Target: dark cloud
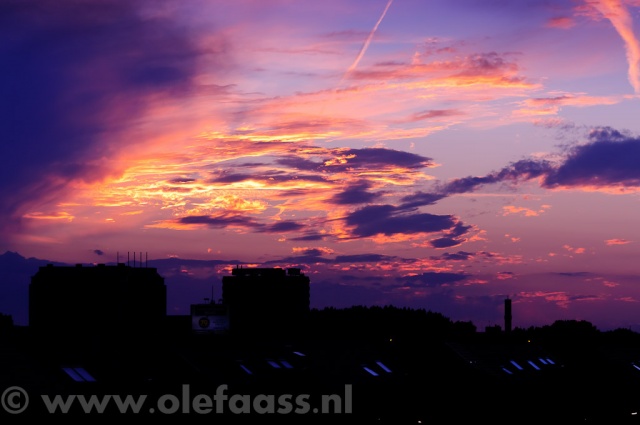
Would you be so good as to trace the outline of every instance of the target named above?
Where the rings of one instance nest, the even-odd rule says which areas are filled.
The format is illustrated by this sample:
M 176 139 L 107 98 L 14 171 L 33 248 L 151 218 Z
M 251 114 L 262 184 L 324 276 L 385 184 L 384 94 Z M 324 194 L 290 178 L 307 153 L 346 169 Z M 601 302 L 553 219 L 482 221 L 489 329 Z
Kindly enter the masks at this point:
M 176 178 L 168 181 L 169 183 L 176 184 L 191 183 L 196 181 L 196 179 L 192 178 Z
M 416 197 L 418 205 L 422 195 L 427 202 L 435 196 L 445 197 L 454 194 L 472 192 L 484 185 L 505 182 L 515 183 L 540 178 L 542 187 L 547 188 L 592 186 L 597 187 L 640 187 L 640 168 L 638 164 L 640 157 L 640 139 L 608 127 L 603 127 L 591 130 L 588 143 L 571 147 L 565 151 L 563 158 L 557 165 L 547 160 L 525 159 L 512 163 L 502 169 L 483 176 L 469 176 L 436 185 L 435 194 L 411 195 Z M 411 197 L 407 197 L 406 203 L 411 206 Z
M 425 272 L 419 275 L 405 276 L 398 279 L 406 286 L 422 287 L 425 286 L 438 286 L 464 280 L 469 276 L 463 273 L 439 272 Z
M 597 295 L 573 295 L 567 298 L 571 301 L 593 300 L 597 300 L 601 299 L 601 297 Z
M 448 110 L 430 110 L 414 113 L 405 121 L 410 122 L 414 122 L 432 119 L 434 118 L 447 117 L 457 115 L 461 115 L 461 112 L 456 110 L 452 110 L 446 109 Z
M 439 238 L 428 241 L 430 245 L 435 248 L 447 248 L 456 246 L 460 245 L 466 241 L 464 240 L 458 239 L 450 237 L 443 237 Z
M 250 218 L 239 215 L 226 213 L 216 216 L 188 216 L 177 219 L 180 224 L 204 224 L 211 228 L 225 228 L 229 226 L 243 227 L 266 233 L 275 233 L 296 231 L 304 228 L 304 225 L 291 221 L 279 221 L 270 225 L 265 225 L 257 222 Z
M 433 159 L 408 152 L 395 150 L 384 148 L 371 148 L 353 149 L 349 148 L 347 149 L 335 149 L 330 152 L 330 156 L 327 157 L 325 151 L 322 161 L 318 162 L 295 156 L 291 156 L 280 158 L 276 160 L 277 164 L 300 170 L 311 171 L 317 171 L 340 172 L 355 169 L 382 169 L 390 167 L 402 167 L 412 169 L 418 169 L 433 166 Z M 321 155 L 321 151 L 316 154 Z
M 439 185 L 437 192 L 444 196 L 460 193 L 465 193 L 473 191 L 482 185 L 503 182 L 514 182 L 523 181 L 547 175 L 553 171 L 553 167 L 550 162 L 543 160 L 521 160 L 511 164 L 496 172 L 483 176 L 470 176 L 453 180 L 443 185 Z
M 430 258 L 436 260 L 455 261 L 465 261 L 471 259 L 476 254 L 464 251 L 459 251 L 456 253 L 450 253 L 446 252 L 438 256 L 433 256 Z
M 420 213 L 404 214 L 401 209 L 390 205 L 375 205 L 361 208 L 349 214 L 345 219 L 346 224 L 351 227 L 354 235 L 360 237 L 366 237 L 380 234 L 387 235 L 391 235 L 400 233 L 409 234 L 427 232 L 427 233 L 441 231 L 449 229 L 455 226 L 456 222 L 453 216 L 449 215 L 437 215 L 426 213 Z
M 295 156 L 280 158 L 275 162 L 281 165 L 300 170 L 313 171 L 318 171 L 324 164 L 320 162 L 316 162 Z
M 407 209 L 423 206 L 435 204 L 439 200 L 447 196 L 443 194 L 429 193 L 420 192 L 420 191 L 414 194 L 405 196 L 400 199 L 401 203 L 400 208 Z
M 139 13 L 139 6 L 152 5 L 156 10 L 168 2 L 101 0 L 54 1 L 26 0 L 5 0 L 0 3 L 0 60 L 3 78 L 0 82 L 0 134 L 4 135 L 0 148 L 0 195 L 3 201 L 0 207 L 0 221 L 14 230 L 19 216 L 35 202 L 40 203 L 53 199 L 75 179 L 90 181 L 100 178 L 112 168 L 108 162 L 115 147 L 109 142 L 120 131 L 146 111 L 150 97 L 187 95 L 195 87 L 191 80 L 196 74 L 196 62 L 203 52 L 191 41 L 195 38 L 184 27 L 170 20 L 168 15 Z
M 316 257 L 314 256 L 321 256 L 325 254 L 322 250 L 314 248 L 310 248 L 302 251 L 303 256 L 304 255 Z
M 592 143 L 576 146 L 570 149 L 567 157 L 561 165 L 546 177 L 544 186 L 550 188 L 561 186 L 622 186 L 627 187 L 640 185 L 640 139 L 627 136 L 616 130 L 609 128 L 603 128 L 593 131 L 590 136 Z
M 563 276 L 572 277 L 587 277 L 592 275 L 592 273 L 588 272 L 558 272 L 554 274 Z
M 266 227 L 264 231 L 272 233 L 285 232 L 297 231 L 303 229 L 304 225 L 291 221 L 282 220 L 284 221 L 279 221 L 273 224 Z
M 451 229 L 446 233 L 450 236 L 457 237 L 467 234 L 469 230 L 473 226 L 465 225 L 460 221 Z
M 383 193 L 372 193 L 367 190 L 372 186 L 369 182 L 363 181 L 351 185 L 341 192 L 334 195 L 330 201 L 337 204 L 344 205 L 369 203 L 374 201 L 380 197 Z
M 266 265 L 275 264 L 283 264 L 281 263 L 290 264 L 317 264 L 322 263 L 327 264 L 333 261 L 316 255 L 300 255 L 298 256 L 294 256 L 286 257 L 276 260 L 270 260 L 262 263 Z
M 263 264 L 280 264 L 284 263 L 289 264 L 347 264 L 374 263 L 397 262 L 404 262 L 413 263 L 416 259 L 410 259 L 393 256 L 371 253 L 347 255 L 339 255 L 334 258 L 324 258 L 325 252 L 318 249 L 311 248 L 301 252 L 301 255 L 291 256 L 267 261 Z M 357 279 L 363 280 L 380 279 L 378 276 L 363 275 Z
M 324 177 L 320 175 L 311 175 L 291 174 L 278 170 L 257 172 L 252 174 L 248 173 L 235 173 L 227 174 L 223 172 L 218 176 L 209 181 L 213 183 L 234 183 L 249 180 L 260 181 L 266 184 L 275 184 L 292 181 L 300 180 L 305 181 L 322 182 L 326 181 Z
M 93 251 L 96 255 L 101 256 L 105 255 L 104 254 L 104 251 L 100 250 L 101 249 L 97 249 Z
M 375 262 L 393 261 L 397 260 L 397 256 L 391 256 L 376 254 L 357 254 L 355 255 L 348 255 L 336 256 L 334 261 L 337 263 Z
M 262 226 L 251 219 L 238 215 L 224 214 L 226 215 L 214 216 L 188 216 L 180 218 L 178 221 L 183 224 L 204 224 L 212 228 L 224 228 L 228 226 L 238 226 L 250 228 L 258 228 Z
M 362 149 L 342 149 L 334 152 L 335 155 L 346 159 L 346 162 L 329 166 L 330 169 L 367 168 L 383 168 L 387 166 L 399 166 L 412 169 L 416 169 L 433 166 L 433 162 L 431 158 L 426 157 L 407 152 L 383 148 L 366 148 Z
M 306 235 L 298 237 L 292 238 L 290 238 L 290 240 L 295 241 L 318 241 L 326 239 L 326 235 L 320 234 L 306 234 Z

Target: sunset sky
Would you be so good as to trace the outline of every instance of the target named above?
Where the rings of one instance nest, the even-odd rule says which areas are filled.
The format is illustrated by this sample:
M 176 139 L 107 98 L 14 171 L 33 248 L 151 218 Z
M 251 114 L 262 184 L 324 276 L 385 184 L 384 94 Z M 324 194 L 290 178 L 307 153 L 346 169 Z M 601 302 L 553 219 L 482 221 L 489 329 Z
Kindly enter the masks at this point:
M 300 267 L 311 277 L 312 306 L 395 305 L 436 310 L 455 320 L 471 320 L 479 327 L 502 323 L 503 299 L 513 298 L 513 326 L 545 325 L 560 319 L 588 320 L 603 330 L 626 326 L 640 332 L 640 11 L 640 0 L 328 0 L 316 2 L 298 0 L 80 1 L 3 0 L 0 4 L 0 45 L 1 83 L 0 252 L 70 263 L 114 263 L 137 251 L 153 259 L 218 260 L 216 268 L 185 262 L 179 274 L 217 282 L 239 261 L 247 266 Z

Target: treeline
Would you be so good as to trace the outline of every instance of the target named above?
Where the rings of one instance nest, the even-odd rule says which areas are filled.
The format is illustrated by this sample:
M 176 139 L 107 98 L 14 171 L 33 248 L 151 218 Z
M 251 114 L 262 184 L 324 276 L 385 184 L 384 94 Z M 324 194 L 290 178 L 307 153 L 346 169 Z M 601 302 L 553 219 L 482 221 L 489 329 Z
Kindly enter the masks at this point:
M 322 309 L 311 309 L 309 316 L 309 334 L 317 337 L 354 339 L 409 340 L 420 339 L 449 340 L 456 339 L 503 338 L 513 342 L 534 343 L 551 347 L 564 347 L 568 350 L 578 350 L 595 346 L 617 345 L 640 346 L 640 333 L 624 328 L 608 331 L 601 331 L 590 322 L 583 320 L 558 320 L 548 325 L 525 328 L 515 327 L 508 336 L 502 331 L 492 336 L 477 332 L 477 327 L 470 321 L 455 321 L 438 312 L 422 309 L 415 309 L 390 305 L 380 306 L 367 306 L 357 305 L 346 308 L 327 307 Z
M 454 321 L 440 313 L 422 309 L 414 309 L 389 305 L 383 306 L 364 306 L 359 305 L 346 308 L 339 308 L 329 307 L 322 309 L 311 309 L 309 317 L 309 328 L 310 336 L 345 339 L 371 339 L 404 341 L 413 340 L 417 337 L 421 339 L 446 339 L 472 336 L 477 330 L 473 322 L 459 321 Z
M 548 325 L 525 328 L 515 328 L 512 333 L 511 338 L 520 342 L 531 342 L 556 349 L 561 349 L 569 354 L 574 354 L 595 348 L 611 346 L 632 347 L 640 347 L 640 334 L 624 327 L 608 331 L 601 331 L 589 321 L 583 320 L 558 320 Z

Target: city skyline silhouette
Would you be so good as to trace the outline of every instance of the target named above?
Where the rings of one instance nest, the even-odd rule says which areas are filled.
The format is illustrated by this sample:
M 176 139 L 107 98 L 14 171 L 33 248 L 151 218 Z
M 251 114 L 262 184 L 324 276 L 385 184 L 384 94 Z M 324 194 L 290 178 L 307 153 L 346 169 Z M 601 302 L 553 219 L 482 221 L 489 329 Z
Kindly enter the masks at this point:
M 203 310 L 191 310 L 191 315 L 157 315 L 167 305 L 164 278 L 153 268 L 122 263 L 114 265 L 45 265 L 32 276 L 30 287 L 30 317 L 35 320 L 28 326 L 15 326 L 7 315 L 0 324 L 4 372 L 1 383 L 33 392 L 98 395 L 116 392 L 164 397 L 178 389 L 208 393 L 230 388 L 248 398 L 274 394 L 303 394 L 320 400 L 324 392 L 342 403 L 325 415 L 276 414 L 273 410 L 255 414 L 250 406 L 242 412 L 231 409 L 218 417 L 232 420 L 273 418 L 318 423 L 340 422 L 413 423 L 417 421 L 487 419 L 505 424 L 533 402 L 538 408 L 527 416 L 532 420 L 635 422 L 640 403 L 627 385 L 640 380 L 640 334 L 624 329 L 602 332 L 589 322 L 574 320 L 556 321 L 544 327 L 511 328 L 510 299 L 505 299 L 504 327 L 496 326 L 480 331 L 470 322 L 454 321 L 437 312 L 388 306 L 310 309 L 308 297 L 295 295 L 310 283 L 299 269 L 261 268 L 233 268 L 221 300 L 209 299 L 208 304 L 226 307 L 223 311 L 205 313 L 227 315 L 225 332 L 203 332 L 199 325 Z M 210 417 L 188 407 L 181 411 L 181 420 L 198 421 Z M 264 317 L 268 309 L 289 311 L 283 316 Z M 26 414 L 53 415 L 42 406 Z M 77 406 L 72 414 L 89 415 Z M 256 305 L 256 295 L 265 302 L 262 307 Z M 122 411 L 108 410 L 108 414 L 123 415 Z M 289 309 L 297 303 L 303 310 Z M 289 320 L 300 326 L 289 328 Z M 192 306 L 204 306 L 198 299 Z M 570 399 L 561 396 L 572 391 Z

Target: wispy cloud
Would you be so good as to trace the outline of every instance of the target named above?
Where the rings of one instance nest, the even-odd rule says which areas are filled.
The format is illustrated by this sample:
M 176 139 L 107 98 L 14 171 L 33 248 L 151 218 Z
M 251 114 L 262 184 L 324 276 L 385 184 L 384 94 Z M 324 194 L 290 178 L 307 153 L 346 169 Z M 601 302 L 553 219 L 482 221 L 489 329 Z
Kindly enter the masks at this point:
M 598 1 L 589 2 L 597 9 L 610 21 L 624 42 L 628 64 L 628 78 L 636 94 L 640 94 L 640 42 L 634 32 L 634 24 L 633 19 L 623 0 L 598 0 Z

